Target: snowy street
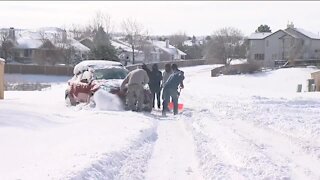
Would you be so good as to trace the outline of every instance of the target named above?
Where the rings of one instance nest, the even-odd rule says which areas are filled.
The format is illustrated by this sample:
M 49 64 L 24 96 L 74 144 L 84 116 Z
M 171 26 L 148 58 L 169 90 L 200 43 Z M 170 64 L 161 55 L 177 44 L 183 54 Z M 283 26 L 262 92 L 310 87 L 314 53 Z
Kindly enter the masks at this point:
M 122 111 L 101 110 L 82 105 L 71 107 L 65 107 L 64 94 L 68 77 L 51 77 L 50 82 L 53 86 L 43 91 L 5 91 L 5 100 L 0 101 L 0 180 L 20 179 L 24 180 L 45 179 L 138 179 L 157 180 L 246 179 L 320 179 L 320 92 L 304 92 L 311 72 L 318 71 L 314 68 L 291 68 L 266 71 L 254 74 L 210 77 L 210 71 L 214 65 L 201 66 L 182 68 L 186 77 L 179 101 L 184 104 L 184 110 L 176 116 L 170 114 L 162 118 L 160 110 L 156 109 L 151 114 Z M 297 84 L 303 84 L 302 93 L 296 93 Z M 14 75 L 9 75 L 5 79 L 19 79 Z M 40 77 L 42 81 L 47 77 Z

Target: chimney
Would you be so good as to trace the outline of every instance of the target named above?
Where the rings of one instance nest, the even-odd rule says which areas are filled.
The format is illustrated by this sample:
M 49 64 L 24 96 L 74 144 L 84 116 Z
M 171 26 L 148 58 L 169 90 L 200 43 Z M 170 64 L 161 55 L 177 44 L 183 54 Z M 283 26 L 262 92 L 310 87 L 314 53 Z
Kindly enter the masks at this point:
M 289 25 L 289 23 L 287 24 L 287 28 L 294 28 L 294 25 L 292 21 Z
M 169 48 L 169 40 L 167 39 L 165 40 L 166 44 L 166 48 Z
M 9 39 L 13 40 L 14 42 L 15 40 L 15 29 L 12 27 L 10 27 L 9 32 Z

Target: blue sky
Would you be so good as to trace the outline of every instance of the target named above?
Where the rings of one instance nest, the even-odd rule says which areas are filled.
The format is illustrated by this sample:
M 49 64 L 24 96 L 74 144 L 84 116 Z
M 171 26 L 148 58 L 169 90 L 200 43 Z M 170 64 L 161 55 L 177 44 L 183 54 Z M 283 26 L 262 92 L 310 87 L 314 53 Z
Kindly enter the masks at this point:
M 150 34 L 164 35 L 173 34 L 179 32 L 184 32 L 190 35 L 207 35 L 222 27 L 231 26 L 238 28 L 246 35 L 250 34 L 261 24 L 268 24 L 273 31 L 285 28 L 288 21 L 293 22 L 296 27 L 300 27 L 315 33 L 320 32 L 320 22 L 318 18 L 320 14 L 319 8 L 320 2 L 312 1 L 307 2 L 301 1 L 268 1 L 264 2 L 258 1 L 181 1 L 174 2 L 162 1 L 119 1 L 78 1 L 20 1 L 6 2 L 2 1 L 0 4 L 0 27 L 35 28 L 46 26 L 69 27 L 73 24 L 78 24 L 83 25 L 89 22 L 96 12 L 99 11 L 110 14 L 114 31 L 121 31 L 120 25 L 122 20 L 128 18 L 132 18 L 141 23 Z

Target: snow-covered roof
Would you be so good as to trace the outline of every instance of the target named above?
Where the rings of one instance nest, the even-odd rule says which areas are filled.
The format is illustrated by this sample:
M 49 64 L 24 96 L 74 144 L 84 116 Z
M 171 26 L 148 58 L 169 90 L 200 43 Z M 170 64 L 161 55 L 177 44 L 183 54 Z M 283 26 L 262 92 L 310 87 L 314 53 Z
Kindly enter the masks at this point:
M 166 42 L 164 41 L 158 41 L 155 40 L 151 41 L 152 44 L 166 52 L 172 55 L 177 54 L 177 53 L 181 55 L 186 55 L 186 53 L 185 53 L 180 50 L 169 44 L 168 49 L 166 46 Z
M 63 33 L 65 33 L 66 32 L 62 29 L 53 27 L 46 27 L 44 28 L 35 29 L 27 30 L 23 30 L 16 32 L 16 37 L 17 45 L 16 47 L 20 49 L 35 49 L 39 48 L 43 45 L 44 39 L 47 39 L 57 47 L 73 47 L 75 50 L 83 52 L 88 52 L 91 50 L 73 38 L 67 37 L 66 42 L 62 42 L 63 38 Z
M 131 53 L 133 52 L 130 44 L 127 43 L 118 39 L 113 39 L 115 40 L 110 40 L 112 47 L 113 45 L 116 49 L 120 49 L 120 48 L 125 51 L 127 52 L 131 52 Z M 142 51 L 135 49 L 135 53 L 143 53 Z
M 306 36 L 312 39 L 319 39 L 320 41 L 320 36 L 311 32 L 305 30 L 301 28 L 287 28 L 290 29 L 295 30 L 293 31 L 289 31 L 286 29 L 287 30 L 279 30 L 275 32 L 274 33 L 275 33 L 279 31 L 282 31 L 293 37 L 298 38 L 298 37 L 295 32 L 297 32 Z M 249 37 L 248 39 L 257 39 L 255 40 L 263 39 L 272 34 L 274 34 L 272 33 L 252 33 Z
M 298 38 L 298 36 L 288 31 L 284 30 L 281 31 L 285 32 L 288 36 L 289 35 L 295 38 Z
M 272 34 L 271 32 L 265 32 L 261 33 L 252 33 L 249 37 L 248 39 L 263 39 L 268 36 Z
M 312 39 L 320 39 L 320 36 L 311 32 L 305 30 L 301 28 L 295 28 L 293 29 L 301 33 L 302 34 L 303 34 L 308 37 Z
M 21 49 L 36 49 L 40 48 L 43 44 L 43 42 L 39 39 L 32 39 L 24 38 L 21 38 L 17 39 L 17 44 L 16 48 Z
M 74 39 L 71 39 L 71 41 L 70 45 L 75 49 L 82 52 L 89 52 L 90 50 L 90 49 L 82 44 L 78 41 Z
M 60 28 L 54 27 L 43 27 L 41 28 L 36 29 L 36 31 L 44 31 L 50 33 L 58 33 L 66 31 Z
M 73 72 L 74 74 L 78 74 L 78 73 L 88 69 L 88 68 L 99 69 L 100 69 L 112 66 L 115 67 L 120 67 L 124 68 L 124 66 L 119 62 L 104 60 L 86 60 L 81 62 L 74 67 L 74 71 Z
M 192 40 L 187 40 L 182 43 L 186 46 L 193 46 L 193 44 Z
M 198 45 L 202 45 L 203 44 L 203 40 L 200 40 L 196 39 L 193 43 L 193 40 L 187 40 L 183 42 L 183 45 L 188 46 Z
M 128 45 L 120 42 L 119 41 L 111 40 L 111 45 L 115 47 L 117 49 L 121 48 L 122 49 L 128 52 L 132 52 L 132 48 Z

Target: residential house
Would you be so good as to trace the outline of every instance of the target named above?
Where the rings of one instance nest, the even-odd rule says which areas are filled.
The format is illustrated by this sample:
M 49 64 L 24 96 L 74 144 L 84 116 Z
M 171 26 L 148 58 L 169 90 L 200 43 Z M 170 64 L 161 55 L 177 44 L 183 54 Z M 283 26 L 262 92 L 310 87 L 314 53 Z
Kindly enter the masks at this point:
M 135 57 L 135 63 L 150 63 L 164 61 L 171 61 L 185 59 L 186 54 L 180 50 L 169 44 L 169 40 L 164 41 L 150 40 L 151 39 L 143 41 L 134 51 Z M 131 46 L 129 43 L 125 42 L 123 37 L 113 37 L 111 41 L 111 45 L 114 46 L 117 51 L 118 56 L 121 62 L 126 65 L 133 63 L 133 51 Z M 93 43 L 92 38 L 84 38 L 79 42 L 88 47 L 93 47 Z
M 139 43 L 139 46 L 137 51 L 135 48 L 135 52 L 138 52 L 136 56 L 135 56 L 137 60 L 135 61 L 136 63 L 141 62 L 150 63 L 164 61 L 169 61 L 185 59 L 186 53 L 185 53 L 180 50 L 169 44 L 169 40 L 164 41 L 154 40 L 149 37 L 144 40 L 144 41 Z M 130 44 L 125 42 L 123 37 L 122 36 L 118 36 L 113 38 L 114 43 L 111 43 L 117 48 L 115 49 L 119 49 L 126 50 L 124 51 L 126 55 L 132 53 L 131 45 Z M 130 61 L 132 57 L 133 56 L 129 56 Z M 120 45 L 116 43 L 120 43 L 122 45 Z M 126 49 L 129 47 L 131 49 Z M 125 57 L 128 58 L 128 56 Z
M 118 39 L 113 39 L 111 40 L 110 41 L 112 46 L 116 49 L 118 58 L 119 58 L 121 63 L 125 65 L 130 64 L 132 64 L 133 59 L 133 55 L 131 45 L 125 42 Z M 88 37 L 81 39 L 79 42 L 90 49 L 93 49 L 94 47 L 93 38 L 89 37 Z M 135 51 L 135 63 L 142 63 L 144 59 L 144 55 L 142 51 L 136 50 Z
M 185 53 L 180 50 L 169 44 L 169 40 L 164 41 L 150 40 L 149 43 L 151 43 L 154 47 L 155 48 L 155 52 L 158 52 L 159 54 L 159 61 L 171 61 L 185 59 L 186 53 Z
M 7 29 L 9 35 L 8 38 L 13 45 L 11 51 L 13 51 L 10 57 L 12 61 L 20 63 L 35 63 L 39 64 L 39 57 L 42 61 L 42 59 L 47 58 L 52 59 L 50 64 L 60 63 L 67 62 L 69 63 L 82 61 L 83 59 L 87 59 L 87 55 L 90 50 L 74 39 L 68 37 L 66 31 L 59 28 L 53 28 L 42 28 L 34 30 L 17 30 L 17 31 L 13 28 Z M 61 53 L 61 50 L 65 50 L 69 53 Z M 46 61 L 41 63 L 46 64 Z
M 265 67 L 274 67 L 276 64 L 276 62 L 283 61 L 291 62 L 304 61 L 316 61 L 320 60 L 320 36 L 317 35 L 300 28 L 295 28 L 291 22 L 286 29 L 277 31 L 272 33 L 252 33 L 248 39 L 249 43 L 248 57 L 248 61 L 261 63 L 260 64 Z
M 187 40 L 183 42 L 183 46 L 190 46 L 188 47 L 195 46 L 200 46 L 204 44 L 205 43 L 205 39 L 202 37 L 194 37 L 191 39 Z
M 117 51 L 119 59 L 120 59 L 121 63 L 125 64 L 125 65 L 134 63 L 133 62 L 133 51 L 131 45 L 125 42 L 120 40 L 121 39 L 115 39 L 111 40 L 111 45 L 114 46 Z M 135 63 L 143 63 L 145 58 L 144 52 L 140 50 L 135 49 L 134 52 Z

